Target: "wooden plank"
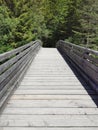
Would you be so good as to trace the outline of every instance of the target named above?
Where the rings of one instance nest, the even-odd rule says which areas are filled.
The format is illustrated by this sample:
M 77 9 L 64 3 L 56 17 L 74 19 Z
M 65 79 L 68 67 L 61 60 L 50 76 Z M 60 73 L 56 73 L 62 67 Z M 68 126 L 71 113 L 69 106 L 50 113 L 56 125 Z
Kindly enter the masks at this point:
M 72 81 L 71 82 L 79 82 L 78 79 L 66 79 L 61 78 L 63 79 L 53 79 L 55 78 L 51 79 L 35 79 L 31 78 L 33 79 L 25 79 L 22 81 L 27 82 L 34 82 L 32 81 L 37 82 L 35 81 L 40 82 L 45 82 L 43 81 L 52 82 L 58 82 L 58 81 L 59 80 L 59 82 L 64 82 L 64 81 L 67 82 L 69 81 L 70 82 L 70 80 Z
M 18 55 L 14 57 L 6 62 L 4 64 L 0 65 L 0 74 L 10 67 L 11 66 L 16 62 L 27 53 L 31 50 L 32 47 L 31 47 L 26 50 L 22 52 Z
M 7 107 L 12 107 L 10 108 L 17 107 L 22 107 L 20 108 L 29 107 L 34 107 L 34 108 L 38 107 L 42 108 L 45 107 L 49 107 L 50 109 L 50 107 L 54 108 L 57 107 L 62 108 L 60 107 L 65 107 L 70 108 L 68 107 L 77 108 L 85 108 L 85 107 L 89 108 L 89 107 L 93 108 L 97 107 L 95 103 L 91 100 L 84 100 L 86 101 L 82 100 L 42 100 L 44 101 L 40 100 L 17 100 L 13 101 L 15 100 L 10 100 L 7 105 Z
M 27 44 L 18 48 L 8 52 L 1 54 L 0 55 L 0 62 L 9 58 L 13 55 L 14 55 L 21 52 L 22 51 L 27 48 L 33 45 L 35 42 L 31 42 L 30 44 Z
M 65 126 L 68 127 L 73 127 L 71 126 L 76 127 L 76 126 L 79 127 L 83 126 L 86 127 L 90 126 L 92 127 L 97 126 L 98 128 L 98 115 L 86 115 L 88 116 L 83 115 L 79 116 L 81 115 L 32 115 L 34 116 L 30 115 L 29 116 L 27 115 L 9 115 L 11 116 L 7 115 L 2 115 L 0 118 L 1 119 L 0 124 L 0 126 L 19 126 L 32 127 L 36 126 L 34 127 L 38 126 L 37 127 L 62 127 L 60 126 L 65 127 Z M 96 120 L 93 120 L 94 119 Z
M 97 77 L 98 73 L 98 72 L 93 71 L 93 69 L 92 68 L 88 68 L 90 67 L 85 65 L 85 67 L 84 72 L 87 73 L 88 73 L 88 75 L 92 80 L 93 81 L 96 83 L 98 83 L 98 75 Z
M 67 76 L 63 76 L 57 77 L 51 75 L 50 77 L 46 76 L 45 78 L 45 76 L 41 77 L 38 78 L 35 74 L 34 78 L 32 75 L 32 78 L 26 77 L 25 76 L 24 80 L 29 80 L 27 81 L 34 80 L 40 80 L 38 81 L 43 80 L 48 80 L 53 81 L 51 80 L 57 81 L 58 80 L 62 81 L 63 80 L 64 81 L 69 80 L 67 81 L 71 80 L 74 81 L 72 80 L 76 81 L 79 81 L 79 79 L 76 79 L 78 78 L 73 76 L 72 78 L 72 76 L 68 76 L 67 78 Z M 32 71 L 32 73 L 33 73 L 33 72 Z
M 0 109 L 2 105 L 5 101 L 11 92 L 14 87 L 17 86 L 17 82 L 19 85 L 19 79 L 17 78 L 21 77 L 24 72 L 21 71 L 25 70 L 23 71 L 27 70 L 25 68 L 26 65 L 27 67 L 30 60 L 31 60 L 36 53 L 38 49 L 36 47 L 40 48 L 37 46 L 39 45 L 36 46 L 35 44 L 33 48 L 32 46 L 32 50 L 28 53 L 31 54 L 31 51 L 33 54 L 33 55 L 29 55 L 28 59 L 25 61 L 25 60 L 16 68 L 14 72 L 11 72 L 13 73 L 7 78 L 10 79 L 8 83 L 7 84 L 6 86 L 6 81 L 4 81 L 5 85 L 3 89 L 2 90 L 1 92 L 0 90 L 0 99 L 1 97 L 0 102 Z M 34 48 L 35 50 L 36 51 L 32 51 Z M 0 84 L 1 88 L 2 86 L 2 84 Z M 5 93 L 7 95 L 2 95 Z M 10 76 L 13 75 L 12 78 Z M 9 88 L 10 86 L 10 90 Z
M 46 95 L 48 94 L 42 95 L 37 95 L 39 94 L 35 95 L 30 95 L 26 94 L 22 95 L 23 94 L 19 95 L 15 94 L 11 97 L 11 100 L 81 100 L 79 99 L 84 100 L 90 100 L 94 99 L 92 100 L 96 99 L 97 100 L 98 99 L 98 95 L 91 95 L 93 96 L 85 95 L 71 95 L 73 94 L 69 95 Z
M 30 43 L 20 47 L 11 51 L 1 54 L 0 55 L 0 62 L 9 58 L 13 55 L 14 55 L 21 52 L 22 51 L 31 46 L 35 44 L 36 43 L 38 43 L 40 46 L 41 42 L 39 40 L 35 40 L 37 41 L 31 42 Z
M 57 90 L 16 90 L 15 94 L 20 94 L 18 95 L 25 94 L 29 94 L 27 95 L 32 94 L 34 95 L 38 94 L 36 95 L 40 94 L 38 95 L 43 94 L 48 95 L 46 94 L 51 95 L 61 95 L 59 94 L 63 95 L 67 94 L 65 95 L 88 95 L 88 93 L 91 94 L 96 94 L 95 91 L 91 90 L 88 90 L 88 92 L 85 90 L 66 90 L 68 91 L 64 90 L 59 90 L 61 89 Z
M 33 115 L 31 116 L 36 115 L 81 115 L 79 116 L 84 115 L 93 115 L 91 116 L 95 115 L 98 115 L 98 109 L 96 108 L 7 108 L 3 111 L 3 115 L 10 115 L 8 116 L 13 115 Z
M 21 68 L 25 63 L 28 57 L 29 60 L 29 55 L 31 54 L 31 50 L 28 55 L 27 53 L 21 60 L 20 60 L 15 64 L 8 70 L 3 74 L 0 76 L 0 81 L 1 85 L 0 86 L 1 92 L 0 93 L 2 93 L 2 90 L 3 88 L 11 79 Z M 3 81 L 4 79 L 4 83 Z
M 78 45 L 73 44 L 69 42 L 66 42 L 62 40 L 59 40 L 57 44 L 59 45 L 57 46 L 64 45 L 65 47 L 67 43 L 67 45 L 70 45 L 74 47 L 79 48 L 82 50 L 84 50 L 84 53 L 86 51 L 96 55 L 98 56 L 98 51 L 92 50 L 88 48 L 83 47 Z M 62 43 L 63 43 L 64 44 L 62 44 Z M 65 43 L 66 43 L 66 44 L 65 44 Z
M 98 127 L 58 127 L 60 128 L 56 127 L 35 127 L 31 126 L 33 127 L 29 126 L 31 127 L 2 127 L 4 128 L 0 127 L 0 130 L 98 130 Z
M 98 58 L 94 57 L 93 58 L 91 54 L 91 56 L 86 54 L 85 53 L 84 58 L 85 58 L 89 60 L 94 64 L 96 64 L 94 65 L 98 64 Z
M 59 82 L 60 81 L 54 82 L 55 81 L 51 82 L 53 81 L 49 82 L 46 81 L 42 82 L 44 81 L 39 82 L 35 81 L 29 82 L 25 82 L 25 81 L 20 84 L 22 85 L 70 85 L 74 86 L 81 85 L 81 83 L 79 82 L 69 82 L 67 81 Z M 85 84 L 84 83 L 84 85 L 85 85 Z
M 97 83 L 98 85 L 98 77 L 97 79 L 98 71 L 98 66 L 92 62 L 94 62 L 94 60 L 91 60 L 96 58 L 91 57 L 93 54 L 95 57 L 98 56 L 98 51 L 96 51 L 89 49 L 78 46 L 71 43 L 66 42 L 62 41 L 60 41 L 56 44 L 59 44 L 57 45 L 58 49 L 60 47 L 63 52 L 64 53 L 70 57 L 72 61 L 74 61 L 84 72 L 88 75 L 91 80 L 92 78 L 92 82 L 94 82 L 96 86 Z M 64 46 L 66 48 L 68 45 L 70 48 L 69 53 L 65 48 L 64 50 Z M 80 56 L 79 52 L 76 50 L 80 50 L 81 54 Z M 97 61 L 98 61 L 98 59 L 96 59 Z M 64 44 L 65 43 L 67 44 Z M 90 57 L 90 60 L 89 58 Z
M 25 75 L 24 80 L 78 80 L 77 77 L 69 77 L 59 76 L 57 77 L 53 76 L 45 77 L 46 76 L 42 77 L 38 76 L 40 77 L 33 76 L 35 77 L 26 77 Z
M 24 67 L 25 69 L 26 63 L 27 65 L 30 60 L 32 56 L 33 59 L 34 55 L 34 54 L 30 56 L 30 55 L 32 51 L 30 51 L 28 55 L 27 54 L 25 58 L 27 58 L 28 58 L 25 62 L 25 60 L 24 58 L 23 62 L 20 62 L 22 63 L 18 65 L 17 68 L 16 67 L 14 73 L 12 73 L 12 78 L 10 73 L 10 77 L 9 75 L 8 79 L 9 84 L 8 82 L 7 85 L 3 88 L 4 89 L 0 91 L 0 98 L 6 90 L 7 88 L 8 90 L 8 87 L 12 85 L 13 81 L 14 83 L 15 81 L 18 77 L 17 74 L 19 70 L 19 74 L 22 70 L 23 72 Z M 6 84 L 7 78 L 6 81 L 3 82 Z M 2 87 L 2 83 L 0 86 Z M 11 81 L 10 79 L 11 77 Z M 10 82 L 9 83 L 9 81 L 10 81 Z M 4 84 L 3 83 L 3 85 L 4 85 Z
M 0 91 L 0 99 L 1 97 L 0 102 L 0 109 L 1 107 L 11 92 L 14 88 L 15 87 L 16 87 L 18 83 L 19 85 L 19 81 L 16 80 L 20 80 L 18 78 L 22 75 L 20 74 L 24 72 L 22 72 L 24 68 L 25 71 L 25 65 L 28 63 L 29 59 L 28 59 L 26 63 L 25 61 L 25 63 L 22 67 L 15 75 L 8 83 L 5 87 L 4 85 L 4 89 L 3 87 L 2 91 Z
M 30 86 L 23 85 L 22 87 L 22 84 L 19 88 L 19 90 L 45 90 L 43 89 L 48 90 L 57 90 L 55 89 L 59 90 L 57 89 L 64 90 L 69 90 L 67 89 L 71 90 L 69 89 L 74 90 L 81 90 L 85 89 L 88 90 L 92 90 L 91 86 L 85 86 L 87 85 L 80 87 L 82 86 L 73 86 L 67 85 L 69 86 L 65 85 L 61 85 L 63 86 L 57 85 L 52 86 L 54 85 L 49 86 L 51 85 L 38 85 L 40 86 L 36 85 L 28 85 Z
M 77 65 L 77 71 L 81 74 L 82 78 L 83 76 L 86 82 L 87 80 L 87 82 L 92 88 L 94 90 L 98 93 L 98 89 L 97 84 L 90 79 L 80 68 L 79 69 Z M 70 62 L 73 66 L 74 67 L 76 68 L 76 64 L 75 63 L 70 60 L 72 59 L 69 59 Z
M 8 77 L 9 75 L 11 75 L 11 73 L 13 73 L 14 70 L 14 73 L 16 73 L 15 71 L 16 71 L 17 68 L 19 69 L 20 66 L 21 66 L 21 64 L 24 64 L 27 59 L 27 58 L 29 59 L 28 57 L 29 57 L 29 55 L 32 55 L 33 56 L 36 50 L 35 48 L 35 51 L 33 52 L 33 49 L 37 46 L 35 44 L 34 47 L 32 48 L 32 50 L 29 51 L 29 53 L 27 53 L 24 57 L 14 64 L 11 68 L 9 68 L 7 71 L 4 72 L 2 75 L 0 75 L 0 84 L 3 80 L 6 79 L 6 81 L 4 81 L 4 84 L 6 84 L 7 81 L 7 77 L 10 79 L 11 77 Z M 0 88 L 2 88 L 2 85 L 0 85 Z M 33 54 L 32 54 L 33 53 Z M 24 62 L 24 63 L 23 62 Z
M 21 59 L 17 62 L 10 68 L 1 75 L 0 76 L 0 83 L 10 75 L 17 67 L 18 66 L 25 60 L 26 60 L 26 59 L 31 53 L 31 51 L 28 53 Z
M 33 79 L 33 77 L 30 81 L 30 79 L 25 80 L 27 79 L 23 80 L 25 82 L 58 82 L 58 81 L 59 80 L 60 83 L 61 82 L 70 82 L 70 79 L 60 79 L 60 80 L 58 79 L 46 79 L 47 80 L 43 79 Z M 75 79 L 71 79 L 72 84 L 74 82 L 79 82 L 79 81 Z M 85 82 L 84 81 L 84 83 L 85 83 Z
M 72 58 L 74 62 L 87 74 L 90 78 L 96 82 L 98 82 L 98 78 L 97 77 L 98 73 L 97 70 L 98 72 L 98 67 L 97 67 L 88 61 L 84 59 L 83 60 L 80 56 L 80 59 L 78 55 L 77 57 L 74 53 L 71 58 L 70 56 L 71 60 Z

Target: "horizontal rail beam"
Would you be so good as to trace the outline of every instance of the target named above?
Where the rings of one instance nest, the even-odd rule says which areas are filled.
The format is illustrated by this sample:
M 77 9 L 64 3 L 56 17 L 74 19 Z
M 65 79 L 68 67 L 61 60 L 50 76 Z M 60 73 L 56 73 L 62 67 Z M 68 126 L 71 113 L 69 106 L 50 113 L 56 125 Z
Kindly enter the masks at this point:
M 14 89 L 17 85 L 15 84 L 19 84 L 20 78 L 20 77 L 22 78 L 28 66 L 28 65 L 34 58 L 39 49 L 40 49 L 41 45 L 41 41 L 37 41 L 39 40 L 35 41 L 25 45 L 13 50 L 0 55 L 0 108 L 1 108 L 5 101 L 8 97 L 11 91 L 12 91 L 12 87 Z
M 57 45 L 56 45 L 59 50 L 63 52 L 63 54 L 65 54 L 72 62 L 72 63 L 76 64 L 76 67 L 79 67 L 78 70 L 80 67 L 81 73 L 84 77 L 86 76 L 88 81 L 98 93 L 98 51 L 96 51 L 83 47 L 76 45 L 73 44 L 65 41 L 60 40 L 60 41 L 57 42 Z

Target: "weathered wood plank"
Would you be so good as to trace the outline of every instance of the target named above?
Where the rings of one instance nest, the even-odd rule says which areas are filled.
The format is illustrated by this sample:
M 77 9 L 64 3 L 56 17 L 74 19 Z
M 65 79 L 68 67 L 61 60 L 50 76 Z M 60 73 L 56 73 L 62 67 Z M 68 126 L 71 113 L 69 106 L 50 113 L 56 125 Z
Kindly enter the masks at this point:
M 29 61 L 33 58 L 39 48 L 39 43 L 34 42 L 37 44 L 31 43 L 26 45 L 10 52 L 0 55 L 3 58 L 5 54 L 5 58 L 7 58 L 12 54 L 10 53 L 14 54 L 13 53 L 15 54 L 20 52 L 20 54 L 6 62 L 0 66 L 1 68 L 3 73 L 4 70 L 4 73 L 0 75 L 0 109 L 3 103 L 4 103 L 11 91 L 14 87 L 13 85 L 15 85 L 16 86 L 18 78 L 20 77 L 21 73 L 24 73 L 21 71 L 25 71 L 26 66 L 28 66 Z M 6 57 L 6 54 L 8 54 L 8 57 Z M 6 68 L 6 67 L 8 67 L 7 71 Z M 2 69 L 2 67 L 3 67 L 5 68 Z M 27 51 L 26 49 L 27 47 Z M 34 46 L 31 46 L 32 45 Z M 22 51 L 24 52 L 21 52 Z
M 6 62 L 4 64 L 0 65 L 0 74 L 10 67 L 12 66 L 10 65 L 12 65 L 16 62 L 27 53 L 31 50 L 32 47 L 31 47 L 26 50 L 22 52 L 18 55 L 14 57 Z
M 31 127 L 2 127 L 4 128 L 0 127 L 0 130 L 14 130 L 12 129 L 17 130 L 98 130 L 98 127 L 58 127 L 60 128 L 56 127 L 49 127 L 51 128 L 47 127 L 42 127 L 44 128 L 40 127 L 33 127 L 29 126 Z
M 23 77 L 23 76 L 29 65 L 32 61 L 34 57 L 29 56 L 31 57 L 31 59 L 30 61 L 28 57 L 28 59 L 25 63 L 17 74 L 15 74 L 14 78 L 12 78 L 8 84 L 7 84 L 3 90 L 3 93 L 5 90 L 5 93 L 3 97 L 0 101 L 0 108 L 10 94 L 13 89 L 18 86 L 20 82 Z M 8 87 L 7 91 L 6 93 L 6 87 L 7 89 Z M 8 88 L 9 86 L 11 88 Z M 14 81 L 14 85 L 13 83 Z M 23 70 L 24 70 L 24 71 L 23 72 Z
M 13 55 L 14 55 L 21 52 L 27 48 L 35 44 L 36 43 L 40 43 L 41 45 L 41 42 L 39 41 L 36 41 L 32 42 L 23 46 L 20 47 L 11 51 L 7 52 L 3 54 L 0 54 L 0 62 L 9 58 Z
M 57 89 L 64 90 L 69 90 L 67 89 L 71 90 L 69 89 L 74 90 L 81 90 L 85 89 L 87 90 L 91 90 L 93 89 L 89 86 L 86 86 L 86 85 L 82 87 L 80 86 L 75 86 L 65 85 L 59 86 L 61 85 L 53 85 L 55 86 L 51 85 L 41 85 L 37 86 L 39 85 L 33 85 L 35 86 L 31 85 L 28 86 L 24 85 L 22 87 L 22 84 L 19 88 L 19 90 L 45 90 L 43 89 L 48 90 L 57 90 L 55 89 L 59 90 Z
M 0 95 L 2 92 L 6 88 L 6 86 L 10 86 L 11 84 L 9 85 L 10 81 L 12 83 L 16 81 L 21 71 L 22 72 L 26 65 L 29 62 L 30 59 L 30 57 L 28 57 L 27 61 L 23 61 L 20 65 L 16 67 L 16 68 L 14 72 L 10 74 L 9 77 L 8 77 L 5 79 L 6 81 L 4 81 L 4 83 L 2 82 L 2 84 L 0 85 L 2 89 L 2 86 L 3 86 L 3 89 L 0 91 Z M 14 78 L 14 81 L 13 81 Z M 7 85 L 6 82 L 7 82 Z M 17 75 L 18 75 L 18 76 Z M 5 86 L 4 86 L 5 85 Z
M 70 126 L 77 127 L 75 126 L 79 127 L 83 127 L 81 126 L 88 127 L 88 126 L 95 127 L 93 126 L 97 127 L 96 126 L 98 127 L 98 115 L 86 115 L 88 116 L 83 115 L 79 116 L 81 115 L 32 115 L 34 116 L 30 115 L 9 115 L 11 116 L 7 115 L 2 115 L 0 118 L 1 119 L 0 124 L 0 126 L 19 126 L 32 127 L 36 126 L 35 127 L 37 126 L 40 127 L 44 126 L 42 127 L 62 127 L 60 126 L 65 127 L 65 126 L 68 127 L 72 127 Z M 94 119 L 96 120 L 93 120 Z
M 46 81 L 42 82 L 44 81 L 39 82 L 35 81 L 29 82 L 25 82 L 25 81 L 20 84 L 22 85 L 70 85 L 74 86 L 81 85 L 81 83 L 79 82 L 73 82 L 75 81 L 71 82 L 65 81 L 61 82 L 57 81 L 56 83 L 55 81 L 51 82 L 53 81 L 49 82 Z
M 43 107 L 41 108 L 46 107 L 50 107 L 48 108 L 53 107 L 53 108 L 57 107 L 61 108 L 62 107 L 69 107 L 76 108 L 80 108 L 83 107 L 81 108 L 89 107 L 87 108 L 92 107 L 92 108 L 95 107 L 93 108 L 97 107 L 95 103 L 91 100 L 84 100 L 86 101 L 82 100 L 42 100 L 44 101 L 40 100 L 17 100 L 13 101 L 15 100 L 10 100 L 7 105 L 7 107 L 13 107 L 11 108 L 16 107 L 22 107 L 20 108 L 29 107 L 41 107 L 39 108 Z
M 59 77 L 55 76 L 57 77 L 53 76 L 49 76 L 45 77 L 46 76 L 42 77 L 39 76 L 39 77 L 34 76 L 33 78 L 31 77 L 26 77 L 25 75 L 24 80 L 78 80 L 77 77 L 70 77 L 58 76 Z M 36 71 L 37 71 L 37 70 L 36 69 Z
M 98 58 L 85 54 L 84 57 L 85 58 L 89 60 L 95 64 L 96 66 L 98 63 Z
M 24 63 L 22 62 L 25 62 L 30 54 L 31 54 L 31 51 L 28 53 L 21 59 L 17 62 L 10 68 L 2 74 L 0 76 L 0 83 L 5 79 L 14 71 L 20 66 L 22 66 L 20 65 Z
M 96 51 L 82 47 L 75 45 L 74 44 L 62 41 L 59 41 L 57 44 L 57 48 L 61 50 L 63 53 L 69 57 L 70 57 L 71 60 L 76 63 L 78 67 L 80 67 L 83 72 L 84 72 L 85 76 L 83 75 L 85 79 L 86 74 L 92 81 L 92 82 L 93 83 L 89 82 L 90 83 L 93 88 L 97 91 L 98 87 L 97 89 L 98 83 L 98 77 L 97 79 L 98 75 L 97 77 L 98 73 L 98 57 L 97 59 L 98 55 L 98 51 Z M 66 49 L 69 48 L 68 50 Z M 96 84 L 94 85 L 91 84 Z M 87 78 L 86 79 L 87 81 Z
M 27 95 L 34 94 L 32 95 L 40 94 L 38 95 L 43 94 L 44 96 L 44 94 L 48 95 L 46 94 L 51 95 L 61 95 L 59 94 L 64 95 L 88 95 L 88 93 L 91 94 L 96 94 L 95 91 L 91 90 L 88 90 L 88 92 L 85 90 L 66 90 L 68 91 L 64 90 L 59 90 L 61 89 L 57 90 L 59 89 L 55 90 L 16 90 L 15 94 L 20 94 L 18 95 L 25 94 L 29 94 Z
M 71 46 L 75 48 L 81 48 L 79 49 L 83 51 L 86 52 L 84 51 L 91 52 L 93 54 L 97 55 L 98 57 L 98 51 L 92 50 L 88 48 L 83 47 L 78 45 L 73 44 L 69 42 L 66 42 L 67 46 Z M 64 46 L 65 46 L 64 43 L 66 43 L 62 40 L 60 40 L 59 42 L 58 40 L 57 47 L 61 45 L 62 46 L 63 45 Z M 62 43 L 63 43 L 64 44 L 62 44 Z
M 22 58 L 17 62 L 10 68 L 1 75 L 0 76 L 0 84 L 5 78 L 6 80 L 7 76 L 9 76 L 18 66 L 24 62 L 25 62 L 28 57 L 28 56 L 32 54 L 32 50 L 30 50 L 29 53 L 28 53 Z
M 84 115 L 92 115 L 93 116 L 94 115 L 98 115 L 98 109 L 96 108 L 8 108 L 4 110 L 3 115 L 81 115 L 79 116 Z
M 9 84 L 5 85 L 3 89 L 2 90 L 1 92 L 0 90 L 0 99 L 1 97 L 0 102 L 0 107 L 1 107 L 7 98 L 10 94 L 12 90 L 13 90 L 15 86 L 17 86 L 18 83 L 19 85 L 19 80 L 21 80 L 17 78 L 21 77 L 22 73 L 24 73 L 23 70 L 25 70 L 25 66 L 27 65 L 28 67 L 29 57 L 28 59 L 22 67 L 15 75 L 8 83 Z M 13 85 L 13 83 L 14 83 L 14 84 Z
M 23 46 L 19 48 L 13 50 L 0 55 L 0 62 L 7 59 L 16 54 L 19 53 L 25 49 L 29 47 L 35 43 L 35 42 L 32 43 L 31 41 L 31 43 Z
M 81 94 L 77 95 L 71 95 L 73 94 L 69 95 L 46 95 L 48 94 L 42 95 L 40 95 L 36 94 L 38 95 L 31 94 L 33 95 L 23 94 L 25 95 L 19 94 L 21 95 L 14 94 L 11 98 L 11 100 L 89 100 L 96 99 L 97 100 L 98 99 L 98 95 L 92 95 L 92 97 L 88 95 L 79 95 Z

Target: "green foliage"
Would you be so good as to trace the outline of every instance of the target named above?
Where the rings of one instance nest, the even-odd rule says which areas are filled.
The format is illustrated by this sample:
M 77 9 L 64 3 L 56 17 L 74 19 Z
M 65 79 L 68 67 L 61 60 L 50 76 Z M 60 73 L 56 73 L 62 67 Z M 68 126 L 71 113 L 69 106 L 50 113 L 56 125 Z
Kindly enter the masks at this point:
M 55 47 L 55 43 L 60 39 L 67 40 L 76 44 L 84 45 L 91 48 L 98 49 L 98 0 L 27 0 L 0 0 L 0 52 L 2 52 L 7 51 L 11 49 L 16 48 L 29 42 L 33 40 L 39 39 L 43 41 L 43 46 L 51 47 Z
M 79 42 L 77 43 L 80 44 L 80 43 L 84 46 L 89 47 L 95 49 L 97 49 L 98 47 L 97 48 L 98 43 L 96 39 L 98 39 L 98 1 L 96 0 L 83 0 L 85 1 L 81 1 L 79 7 L 79 9 L 77 10 L 79 13 L 79 21 L 81 25 L 80 27 L 82 28 L 78 29 L 79 33 L 80 34 L 77 34 L 80 38 Z M 75 37 L 76 33 L 75 33 L 74 37 Z M 74 38 L 73 39 L 75 40 Z
M 14 41 L 14 35 L 13 35 L 18 22 L 15 18 L 11 18 L 10 16 L 10 12 L 8 8 L 7 7 L 3 5 L 4 6 L 0 6 L 0 46 L 3 46 L 2 49 L 0 47 L 0 50 L 5 50 L 9 50 L 11 46 L 11 43 L 15 42 Z M 3 49 L 4 48 L 6 49 Z
M 0 45 L 0 53 L 5 53 L 3 52 L 9 51 L 15 48 L 11 47 L 13 46 L 5 45 Z

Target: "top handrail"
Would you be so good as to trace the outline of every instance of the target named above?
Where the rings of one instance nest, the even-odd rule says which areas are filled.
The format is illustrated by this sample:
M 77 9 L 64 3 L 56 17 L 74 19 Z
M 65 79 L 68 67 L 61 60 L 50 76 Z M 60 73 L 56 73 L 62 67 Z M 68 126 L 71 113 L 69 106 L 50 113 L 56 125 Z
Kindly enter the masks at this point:
M 67 41 L 59 40 L 57 43 L 57 47 L 59 42 L 59 44 L 62 43 L 67 44 L 73 46 L 71 47 L 76 47 L 81 49 L 85 51 L 89 51 L 87 52 L 92 53 L 98 56 L 98 51 L 93 50 L 88 48 L 77 45 L 74 44 Z
M 5 60 L 18 53 L 19 53 L 29 47 L 33 45 L 37 42 L 39 42 L 41 45 L 41 41 L 39 40 L 35 40 L 37 41 L 33 41 L 27 44 L 12 50 L 4 53 L 2 54 L 0 54 L 0 62 L 4 61 Z

